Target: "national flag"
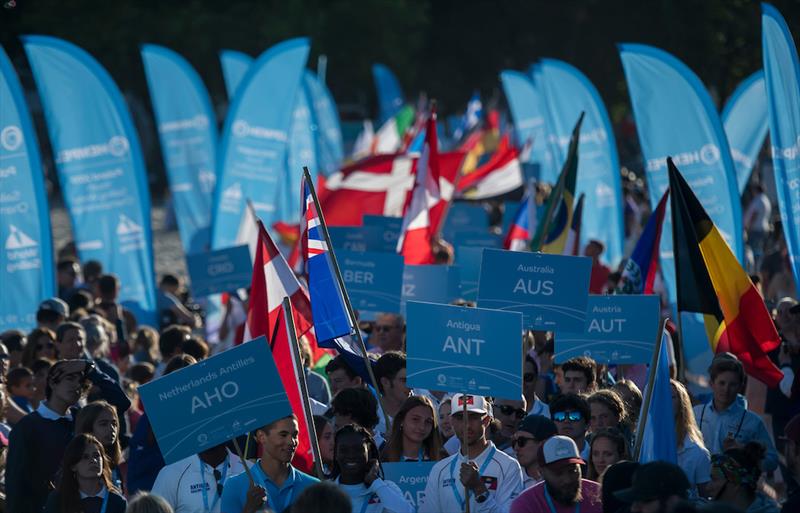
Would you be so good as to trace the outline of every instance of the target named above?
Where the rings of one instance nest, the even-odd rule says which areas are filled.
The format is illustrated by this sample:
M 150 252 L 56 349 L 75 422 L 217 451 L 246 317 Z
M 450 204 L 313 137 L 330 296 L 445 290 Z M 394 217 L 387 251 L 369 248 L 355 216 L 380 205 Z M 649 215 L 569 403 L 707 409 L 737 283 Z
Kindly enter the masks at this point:
M 585 196 L 582 192 L 579 197 L 573 213 L 571 227 L 568 234 L 564 250 L 565 255 L 579 256 L 581 248 L 580 246 L 581 230 L 584 200 Z
M 258 241 L 251 285 L 250 299 L 244 339 L 251 340 L 263 335 L 271 340 L 273 356 L 294 413 L 298 416 L 300 433 L 298 447 L 294 462 L 296 466 L 306 472 L 311 472 L 313 468 L 308 423 L 302 401 L 302 394 L 299 388 L 293 354 L 288 344 L 288 337 L 276 338 L 281 321 L 283 297 L 288 297 L 291 301 L 297 338 L 308 335 L 313 339 L 311 308 L 308 297 L 270 237 L 260 220 L 258 220 Z
M 558 180 L 547 201 L 545 215 L 542 222 L 538 226 L 532 244 L 532 249 L 551 254 L 563 254 L 569 229 L 571 225 L 578 164 L 578 144 L 584 113 L 582 113 L 572 132 L 566 159 Z
M 316 337 L 319 343 L 329 347 L 328 342 L 338 337 L 351 334 L 352 327 L 339 284 L 337 280 L 326 240 L 324 221 L 317 211 L 311 191 L 309 183 L 303 179 L 304 201 L 303 218 L 307 226 L 304 233 L 306 253 L 305 255 L 309 292 Z
M 354 143 L 351 156 L 351 160 L 359 160 L 367 157 L 371 155 L 375 134 L 372 122 L 371 120 L 363 120 L 363 129 L 359 133 Z
M 631 255 L 625 262 L 617 292 L 627 294 L 652 294 L 654 281 L 658 271 L 659 253 L 659 248 L 669 189 L 666 189 L 655 210 L 651 215 Z
M 414 110 L 411 106 L 406 105 L 398 112 L 384 123 L 376 133 L 371 146 L 371 154 L 375 155 L 396 153 L 402 149 L 406 132 L 413 124 L 415 115 Z
M 291 347 L 292 341 L 287 330 L 285 314 L 282 305 L 278 310 L 272 331 L 269 335 L 271 351 L 293 412 L 298 419 L 298 443 L 292 463 L 295 467 L 306 473 L 314 473 L 314 461 L 311 440 L 311 434 L 313 427 L 313 418 L 307 418 L 305 404 L 308 400 L 299 384 L 299 380 L 306 377 L 299 374 L 303 372 L 303 364 L 295 359 L 299 351 L 295 352 Z
M 255 261 L 259 238 L 258 223 L 258 217 L 252 204 L 248 198 L 239 226 L 235 241 L 236 246 L 248 244 L 251 261 Z
M 426 128 L 426 142 L 417 166 L 415 185 L 409 202 L 404 215 L 401 232 L 397 246 L 398 252 L 404 256 L 406 265 L 432 264 L 434 260 L 432 245 L 443 210 L 436 207 L 440 204 L 441 198 L 439 180 L 439 167 L 438 148 L 436 128 L 436 115 L 434 110 L 430 115 Z
M 528 247 L 531 236 L 531 223 L 532 211 L 535 210 L 532 199 L 533 195 L 529 192 L 522 201 L 518 208 L 504 241 L 503 245 L 504 249 L 515 251 L 525 251 Z
M 457 195 L 467 199 L 484 199 L 504 194 L 523 186 L 523 175 L 519 157 L 519 150 L 511 145 L 509 136 L 505 135 L 500 141 L 496 150 L 489 160 L 468 174 L 463 174 L 456 183 Z
M 460 121 L 459 125 L 453 133 L 453 137 L 456 141 L 460 140 L 473 129 L 479 125 L 483 111 L 483 108 L 479 92 L 475 91 L 469 101 L 464 115 Z
M 662 336 L 654 366 L 651 368 L 642 409 L 639 417 L 644 424 L 641 428 L 641 438 L 638 462 L 643 463 L 654 461 L 665 461 L 677 464 L 677 450 L 675 424 L 672 403 L 668 352 L 669 336 L 665 329 Z
M 461 171 L 464 176 L 467 176 L 485 162 L 497 149 L 500 141 L 499 120 L 499 113 L 495 110 L 490 110 L 485 119 L 484 127 L 475 131 L 465 139 L 458 149 L 465 154 L 464 162 Z
M 670 158 L 668 158 L 673 234 L 673 250 L 675 256 L 678 310 L 703 314 L 706 331 L 713 353 L 731 352 L 741 360 L 748 374 L 771 387 L 778 386 L 784 374 L 775 366 L 766 354 L 780 346 L 780 339 L 763 300 L 716 227 Z

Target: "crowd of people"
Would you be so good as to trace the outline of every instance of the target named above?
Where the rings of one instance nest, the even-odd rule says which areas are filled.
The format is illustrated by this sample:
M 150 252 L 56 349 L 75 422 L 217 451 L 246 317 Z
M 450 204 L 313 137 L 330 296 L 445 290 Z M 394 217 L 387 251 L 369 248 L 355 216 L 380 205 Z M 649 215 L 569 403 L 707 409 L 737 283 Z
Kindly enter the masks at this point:
M 692 395 L 672 367 L 672 392 L 677 462 L 636 462 L 637 440 L 645 372 L 635 366 L 604 366 L 584 356 L 555 364 L 553 333 L 525 332 L 520 340 L 525 354 L 520 397 L 495 398 L 410 388 L 406 382 L 405 323 L 399 314 L 382 314 L 362 324 L 377 386 L 354 370 L 344 355 L 327 354 L 315 362 L 305 342 L 302 353 L 321 462 L 317 476 L 292 466 L 300 430 L 296 416 L 279 419 L 238 440 L 244 451 L 229 442 L 166 465 L 136 388 L 141 385 L 204 359 L 215 352 L 202 336 L 203 321 L 187 301 L 180 278 L 164 275 L 159 286 L 159 329 L 142 325 L 118 302 L 119 281 L 96 263 L 65 258 L 57 266 L 59 296 L 42 301 L 36 314 L 37 327 L 27 333 L 15 329 L 0 334 L 0 368 L 2 399 L 3 511 L 25 513 L 125 512 L 130 511 L 252 513 L 258 511 L 289 512 L 422 513 L 470 511 L 474 513 L 731 511 L 768 513 L 800 511 L 800 386 L 794 378 L 800 363 L 800 307 L 794 298 L 777 302 L 773 319 L 785 342 L 773 357 L 786 375 L 778 388 L 766 393 L 766 417 L 753 410 L 744 394 L 748 377 L 741 362 L 732 353 L 717 354 L 708 370 L 709 395 Z M 431 462 L 424 493 L 415 501 L 384 474 L 384 463 Z

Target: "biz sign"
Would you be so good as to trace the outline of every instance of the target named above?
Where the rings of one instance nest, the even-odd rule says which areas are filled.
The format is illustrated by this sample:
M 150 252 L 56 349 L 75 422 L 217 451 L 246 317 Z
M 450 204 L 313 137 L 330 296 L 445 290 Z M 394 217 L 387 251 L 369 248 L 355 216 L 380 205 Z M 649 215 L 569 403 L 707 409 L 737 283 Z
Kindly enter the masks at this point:
M 519 313 L 409 301 L 406 306 L 407 320 L 407 382 L 409 387 L 492 396 L 511 399 L 518 398 L 522 391 L 522 351 L 520 346 L 522 333 L 522 317 Z
M 140 387 L 139 392 L 165 462 L 169 464 L 293 414 L 266 339 L 261 337 L 169 374 Z
M 652 295 L 591 295 L 588 302 L 586 322 L 583 330 L 578 332 L 557 332 L 555 336 L 555 362 L 560 363 L 577 356 L 588 356 L 599 363 L 620 364 L 650 363 L 655 342 L 660 333 L 660 302 L 658 296 Z
M 478 306 L 523 313 L 523 326 L 527 329 L 546 331 L 581 331 L 584 325 L 591 267 L 591 258 L 485 249 L 483 253 L 478 292 Z

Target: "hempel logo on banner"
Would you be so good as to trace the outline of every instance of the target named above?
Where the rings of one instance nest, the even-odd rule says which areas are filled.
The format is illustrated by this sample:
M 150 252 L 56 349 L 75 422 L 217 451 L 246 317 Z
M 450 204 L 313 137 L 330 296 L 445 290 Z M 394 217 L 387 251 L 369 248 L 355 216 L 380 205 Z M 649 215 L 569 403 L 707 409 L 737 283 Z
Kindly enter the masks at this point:
M 21 130 L 18 126 L 10 125 L 3 128 L 0 132 L 0 143 L 5 150 L 14 151 L 20 148 L 24 142 L 24 138 Z
M 778 158 L 789 160 L 795 160 L 800 154 L 800 136 L 797 140 L 793 145 L 785 148 L 781 148 L 776 146 L 771 146 L 771 153 L 773 159 Z
M 716 164 L 720 160 L 721 154 L 720 150 L 716 145 L 709 143 L 697 150 L 675 154 L 671 156 L 674 163 L 678 166 L 687 166 L 699 163 L 710 165 Z M 647 171 L 658 171 L 667 167 L 666 162 L 666 157 L 662 157 L 655 159 L 648 159 L 647 164 Z
M 234 136 L 242 138 L 247 136 L 258 138 L 260 139 L 273 140 L 280 142 L 287 142 L 288 138 L 286 133 L 282 131 L 258 126 L 251 126 L 244 120 L 236 120 L 232 126 L 232 132 Z
M 188 130 L 201 130 L 207 128 L 210 123 L 206 115 L 197 115 L 188 119 L 175 120 L 163 123 L 159 126 L 159 131 L 162 133 L 167 133 Z
M 66 163 L 108 155 L 119 157 L 125 156 L 128 152 L 130 147 L 128 139 L 124 136 L 113 136 L 105 144 L 96 144 L 80 147 L 63 150 L 59 152 L 56 161 L 58 163 Z

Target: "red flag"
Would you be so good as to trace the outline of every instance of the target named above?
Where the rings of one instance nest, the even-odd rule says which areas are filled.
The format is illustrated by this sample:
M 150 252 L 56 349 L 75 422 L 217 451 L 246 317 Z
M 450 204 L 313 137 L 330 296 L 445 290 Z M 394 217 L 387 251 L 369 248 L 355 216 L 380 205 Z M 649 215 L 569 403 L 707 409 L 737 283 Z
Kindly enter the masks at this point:
M 415 186 L 404 215 L 402 229 L 398 245 L 398 250 L 404 257 L 406 265 L 433 264 L 434 260 L 432 248 L 432 240 L 436 233 L 435 229 L 438 225 L 444 211 L 440 206 L 441 199 L 439 179 L 440 171 L 436 130 L 436 113 L 432 112 L 427 123 L 425 143 L 417 168 Z
M 253 273 L 248 313 L 244 339 L 250 340 L 263 335 L 271 340 L 273 356 L 293 411 L 299 420 L 299 443 L 294 461 L 295 466 L 305 472 L 312 472 L 313 464 L 309 434 L 309 423 L 313 419 L 306 419 L 304 408 L 296 374 L 293 353 L 288 344 L 288 337 L 276 338 L 275 334 L 279 332 L 278 328 L 284 324 L 282 320 L 282 299 L 289 296 L 292 306 L 297 338 L 308 335 L 310 345 L 313 340 L 312 352 L 316 347 L 316 343 L 313 339 L 310 302 L 306 293 L 273 242 L 260 220 L 258 221 L 259 235 Z
M 497 149 L 487 162 L 481 165 L 471 172 L 462 176 L 457 185 L 458 189 L 456 193 L 468 199 L 481 199 L 500 195 L 511 191 L 523 185 L 523 176 L 519 159 L 519 151 L 510 144 L 508 134 L 501 139 Z

